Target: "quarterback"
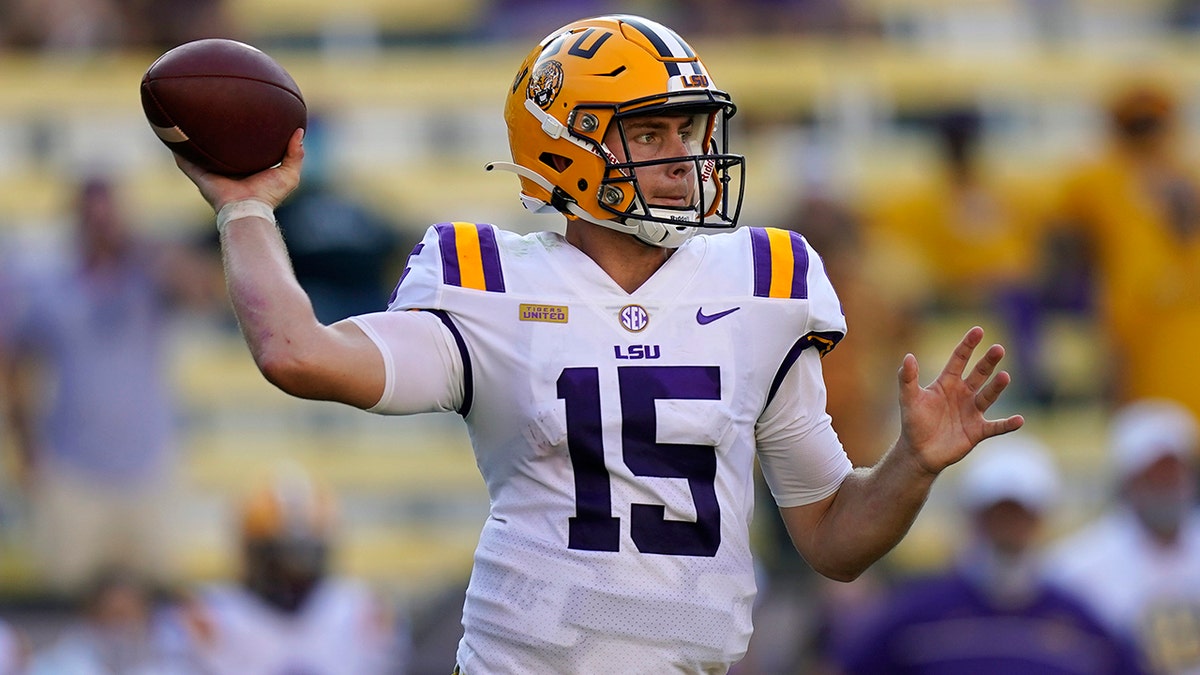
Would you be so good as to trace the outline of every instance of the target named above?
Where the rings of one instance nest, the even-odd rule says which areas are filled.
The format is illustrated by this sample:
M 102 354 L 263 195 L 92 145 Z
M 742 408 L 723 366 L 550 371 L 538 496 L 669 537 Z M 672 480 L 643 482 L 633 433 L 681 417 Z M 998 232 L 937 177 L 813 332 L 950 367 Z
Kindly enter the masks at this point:
M 322 326 L 293 275 L 272 212 L 297 185 L 304 155 L 299 130 L 282 165 L 239 181 L 207 173 L 179 157 L 176 161 L 216 211 L 231 298 L 251 352 L 267 380 L 294 396 L 340 402 L 381 414 L 453 411 L 464 417 L 491 500 L 466 596 L 457 670 L 472 675 L 547 673 L 725 673 L 747 650 L 755 588 L 749 537 L 755 462 L 760 463 L 797 550 L 814 569 L 838 581 L 853 579 L 895 545 L 909 529 L 937 475 L 983 440 L 1021 427 L 1022 417 L 984 418 L 1010 380 L 998 366 L 1005 350 L 994 344 L 971 365 L 984 331 L 970 328 L 935 381 L 921 388 L 916 360 L 908 354 L 899 368 L 901 432 L 894 446 L 875 467 L 853 469 L 826 413 L 820 357 L 838 344 L 847 327 L 820 257 L 801 236 L 782 229 L 739 227 L 743 158 L 728 151 L 728 121 L 737 109 L 689 45 L 672 30 L 637 16 L 607 16 L 574 22 L 552 33 L 531 51 L 507 86 L 505 109 L 512 159 L 487 168 L 517 173 L 526 208 L 566 217 L 565 231 L 519 236 L 489 224 L 449 221 L 432 226 L 411 256 L 387 310 Z

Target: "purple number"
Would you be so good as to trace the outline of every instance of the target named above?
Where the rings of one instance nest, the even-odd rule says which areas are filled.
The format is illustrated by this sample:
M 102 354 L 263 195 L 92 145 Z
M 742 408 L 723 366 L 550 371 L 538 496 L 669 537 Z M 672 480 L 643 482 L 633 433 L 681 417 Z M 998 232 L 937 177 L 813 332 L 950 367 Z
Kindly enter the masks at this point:
M 598 372 L 598 368 L 570 368 L 563 371 L 557 383 L 558 398 L 565 400 L 568 451 L 573 466 L 576 495 L 576 516 L 569 519 L 569 549 L 600 551 L 619 551 L 619 519 L 612 516 L 610 481 L 604 461 Z
M 696 522 L 666 520 L 664 504 L 631 504 L 631 536 L 639 552 L 672 555 L 714 556 L 720 544 L 720 509 L 715 490 L 716 452 L 712 446 L 657 442 L 656 399 L 718 400 L 720 396 L 719 368 L 712 366 L 627 366 L 618 368 L 618 382 L 621 401 L 623 460 L 635 476 L 682 478 L 687 479 L 697 514 Z M 577 515 L 569 520 L 569 547 L 578 550 L 619 551 L 619 519 L 612 516 L 610 480 L 603 456 L 598 368 L 572 368 L 564 370 L 558 381 L 558 396 L 566 401 L 567 443 L 575 475 Z
M 631 537 L 641 552 L 671 555 L 715 556 L 720 543 L 720 509 L 715 490 L 716 464 L 716 449 L 710 446 L 656 442 L 657 428 L 655 401 L 661 399 L 693 399 L 716 400 L 720 398 L 719 368 L 712 366 L 652 366 L 617 368 L 622 414 L 623 460 L 636 476 L 686 478 L 688 482 L 697 514 L 696 522 L 665 520 L 665 506 L 657 504 L 632 504 L 631 509 Z

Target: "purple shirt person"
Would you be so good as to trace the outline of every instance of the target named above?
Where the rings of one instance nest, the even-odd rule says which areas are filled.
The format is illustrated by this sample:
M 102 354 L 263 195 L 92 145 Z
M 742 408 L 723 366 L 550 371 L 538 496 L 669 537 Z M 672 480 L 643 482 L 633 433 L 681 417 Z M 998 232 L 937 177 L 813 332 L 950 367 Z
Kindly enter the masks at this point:
M 105 179 L 90 179 L 81 185 L 76 201 L 74 254 L 40 261 L 29 255 L 5 263 L 5 280 L 0 285 L 0 399 L 21 460 L 20 476 L 29 498 L 34 551 L 39 555 L 37 570 L 59 591 L 76 592 L 103 568 L 114 564 L 144 571 L 163 582 L 169 574 L 169 507 L 176 461 L 175 414 L 164 351 L 168 314 L 175 301 L 215 298 L 215 268 L 196 254 L 139 239 L 120 215 L 114 187 Z
M 834 647 L 834 660 L 845 675 L 1010 675 L 1134 675 L 1143 673 L 1133 647 L 1110 633 L 1079 599 L 1049 584 L 1043 577 L 1035 543 L 1043 518 L 1057 491 L 1057 479 L 1046 452 L 1033 440 L 1016 441 L 1005 438 L 984 445 L 967 461 L 960 499 L 972 527 L 968 543 L 947 570 L 901 584 L 874 613 Z

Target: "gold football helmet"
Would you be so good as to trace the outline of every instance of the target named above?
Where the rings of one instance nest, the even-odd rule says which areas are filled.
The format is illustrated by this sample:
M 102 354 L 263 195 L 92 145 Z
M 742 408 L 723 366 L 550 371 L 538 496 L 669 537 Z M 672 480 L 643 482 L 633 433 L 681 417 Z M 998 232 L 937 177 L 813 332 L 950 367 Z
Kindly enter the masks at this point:
M 505 113 L 513 162 L 492 162 L 487 168 L 513 171 L 521 177 L 522 202 L 534 212 L 555 212 L 634 235 L 648 244 L 672 248 L 679 246 L 700 227 L 732 229 L 736 224 L 743 192 L 744 157 L 725 153 L 728 137 L 726 120 L 737 111 L 728 94 L 716 88 L 705 67 L 690 46 L 672 30 L 656 22 L 636 16 L 616 15 L 574 21 L 543 39 L 522 62 L 506 100 Z M 611 126 L 631 116 L 662 115 L 697 115 L 694 127 L 700 131 L 686 142 L 690 154 L 647 161 L 623 161 L 604 143 Z M 643 166 L 693 162 L 696 185 L 690 206 L 665 206 L 648 203 L 635 174 Z M 621 126 L 622 158 L 631 157 Z
M 243 558 L 243 582 L 248 589 L 270 604 L 286 612 L 297 611 L 327 572 L 336 516 L 334 494 L 297 465 L 286 465 L 271 481 L 248 494 L 240 504 L 241 546 Z
M 270 480 L 246 495 L 240 505 L 240 529 L 244 541 L 300 539 L 324 542 L 332 536 L 336 518 L 336 505 L 333 495 L 325 485 L 312 479 L 305 469 L 292 465 L 286 465 Z

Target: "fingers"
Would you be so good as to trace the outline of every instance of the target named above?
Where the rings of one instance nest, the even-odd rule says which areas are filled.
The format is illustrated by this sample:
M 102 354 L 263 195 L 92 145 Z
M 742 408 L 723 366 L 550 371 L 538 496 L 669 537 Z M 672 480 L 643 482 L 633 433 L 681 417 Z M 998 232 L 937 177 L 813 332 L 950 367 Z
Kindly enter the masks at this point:
M 981 411 L 985 411 L 996 402 L 1001 394 L 1011 382 L 1011 377 L 1007 371 L 1002 371 L 982 388 L 978 392 L 976 396 L 976 406 Z
M 983 439 L 1005 434 L 1018 430 L 1024 425 L 1024 418 L 1020 415 L 1013 415 L 1003 419 L 986 421 L 983 428 Z
M 968 377 L 966 383 L 974 389 L 971 382 L 975 380 L 980 387 L 975 398 L 976 408 L 982 413 L 987 411 L 998 399 L 1011 382 L 1011 375 L 1006 371 L 1000 371 L 989 381 L 987 380 L 1004 354 L 1003 348 L 998 345 L 993 346 Z M 1020 415 L 1013 415 L 999 420 L 985 420 L 982 430 L 984 439 L 1012 432 L 1022 427 L 1025 419 Z
M 981 341 L 984 333 L 982 327 L 976 326 L 969 330 L 955 348 L 942 372 L 942 376 L 961 378 L 974 351 Z
M 941 377 L 961 379 L 976 347 L 981 343 L 984 333 L 981 327 L 976 326 L 969 330 L 956 347 L 942 372 Z M 993 343 L 966 376 L 963 382 L 970 391 L 977 392 L 983 389 L 1006 353 L 1004 347 Z M 1009 376 L 1005 375 L 1004 381 L 995 393 L 996 397 L 1007 385 Z
M 176 164 L 185 176 L 195 184 L 201 195 L 215 210 L 219 196 L 214 184 L 218 177 L 200 166 L 175 152 L 174 159 Z
M 995 403 L 1011 382 L 1011 375 L 1004 371 L 996 372 L 996 368 L 1004 358 L 1006 351 L 1002 345 L 993 343 L 963 379 L 962 375 L 976 347 L 981 343 L 984 333 L 981 327 L 975 326 L 968 331 L 956 347 L 939 377 L 944 387 L 951 384 L 950 379 L 959 380 L 966 391 L 974 393 L 974 403 L 977 410 L 984 413 Z M 1012 429 L 1005 428 L 994 433 L 1006 433 Z M 1013 429 L 1018 428 L 1023 420 L 1015 422 Z M 901 379 L 904 385 L 904 367 L 902 366 Z M 1010 418 L 1002 424 L 1010 424 L 1014 418 Z
M 208 172 L 198 165 L 177 153 L 173 153 L 174 159 L 177 166 L 183 173 L 195 182 Z
M 1005 349 L 1000 345 L 992 345 L 967 376 L 964 382 L 971 391 L 979 391 L 987 381 L 1005 355 Z
M 303 138 L 305 134 L 305 128 L 298 128 L 293 134 L 289 141 L 285 156 L 282 161 L 282 167 L 289 169 L 293 169 L 298 172 L 304 156 Z
M 908 392 L 915 392 L 919 387 L 918 379 L 919 377 L 919 369 L 916 357 L 912 353 L 907 353 L 904 358 L 897 374 L 902 397 Z

